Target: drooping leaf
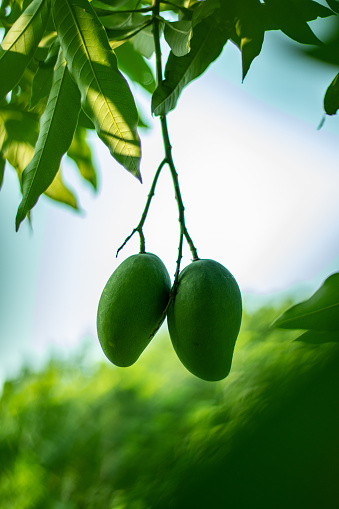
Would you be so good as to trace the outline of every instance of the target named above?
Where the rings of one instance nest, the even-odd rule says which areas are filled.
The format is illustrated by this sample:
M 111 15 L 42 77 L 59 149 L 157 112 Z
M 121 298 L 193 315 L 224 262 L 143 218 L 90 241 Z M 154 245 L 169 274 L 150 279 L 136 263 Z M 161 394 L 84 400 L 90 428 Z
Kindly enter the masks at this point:
M 335 13 L 339 13 L 339 2 L 336 0 L 326 0 L 326 1 L 329 6 Z
M 324 18 L 335 15 L 334 14 L 333 10 L 329 9 L 325 6 L 315 1 L 311 0 L 298 0 L 298 6 L 303 17 L 307 21 L 311 21 L 315 20 L 319 17 L 320 18 Z
M 59 169 L 56 174 L 52 182 L 46 190 L 44 194 L 55 201 L 65 204 L 77 210 L 78 208 L 77 201 L 74 195 L 66 186 L 63 181 L 60 169 Z
M 315 344 L 334 343 L 339 342 L 339 331 L 332 332 L 324 331 L 319 331 L 309 330 L 294 340 L 298 342 L 302 342 L 310 344 Z
M 314 21 L 318 18 L 324 18 L 335 15 L 332 10 L 321 4 L 312 0 L 298 0 L 297 3 L 299 14 L 304 22 Z M 270 4 L 261 4 L 263 17 L 264 21 L 265 30 L 280 30 L 280 25 L 279 16 L 277 16 L 276 9 Z
M 56 63 L 59 54 L 60 44 L 58 40 L 55 40 L 51 47 L 46 60 L 40 63 L 37 71 L 33 79 L 32 88 L 32 94 L 30 100 L 30 109 L 32 109 L 40 103 L 45 105 L 49 96 L 53 80 L 54 67 Z
M 300 43 L 317 45 L 322 44 L 306 22 L 306 17 L 303 13 L 302 8 L 302 3 L 294 0 L 265 0 L 265 4 L 269 5 L 270 15 L 278 28 L 290 38 Z
M 101 8 L 110 10 L 114 10 L 123 5 L 127 4 L 130 0 L 93 0 L 92 3 L 93 7 L 97 8 Z
M 171 22 L 166 22 L 164 32 L 164 36 L 166 41 L 170 47 L 172 51 L 175 56 L 180 57 L 185 55 L 190 52 L 190 41 L 192 37 L 193 33 L 193 28 L 192 21 L 184 20 L 177 21 Z
M 130 39 L 140 33 L 144 30 L 150 25 L 150 21 L 144 21 L 139 24 L 129 24 L 126 26 L 111 28 L 107 28 L 106 32 L 110 43 L 110 47 L 114 50 L 127 40 Z
M 32 92 L 29 109 L 34 109 L 39 103 L 45 105 L 47 101 L 50 91 L 53 79 L 53 67 L 46 66 L 42 64 L 35 75 L 33 81 Z
M 118 65 L 120 70 L 128 75 L 132 80 L 140 85 L 149 93 L 153 93 L 155 88 L 155 80 L 151 69 L 140 53 L 136 51 L 134 47 L 130 42 L 127 42 L 115 49 L 115 52 L 118 59 Z
M 19 81 L 25 69 L 34 55 L 45 29 L 46 24 L 48 20 L 50 10 L 47 0 L 34 0 L 21 15 L 6 34 L 0 46 L 0 100 L 2 100 L 15 86 Z
M 255 5 L 247 10 L 240 13 L 239 17 L 236 23 L 236 33 L 239 38 L 239 46 L 242 56 L 242 79 L 244 80 L 252 62 L 260 53 L 264 39 L 264 35 L 265 31 L 263 21 L 261 4 Z
M 80 107 L 80 93 L 68 70 L 62 51 L 61 50 L 56 66 L 51 90 L 46 107 L 40 121 L 39 137 L 36 144 L 34 156 L 29 164 L 25 169 L 22 176 L 22 187 L 23 197 L 18 209 L 16 220 L 16 230 L 20 224 L 35 204 L 40 196 L 51 184 L 59 168 L 61 159 L 70 146 L 77 123 Z
M 137 132 L 138 115 L 132 94 L 126 81 L 118 70 L 116 57 L 111 48 L 105 31 L 98 19 L 93 9 L 87 0 L 53 0 L 53 13 L 59 39 L 71 73 L 80 90 L 82 107 L 93 123 L 99 136 L 107 146 L 114 158 L 136 177 L 140 179 L 139 167 L 141 154 L 140 141 Z
M 0 108 L 0 147 L 7 159 L 7 151 L 10 144 L 22 144 L 30 147 L 28 157 L 31 158 L 33 154 L 36 141 L 38 136 L 39 118 L 35 113 L 22 110 L 20 105 L 13 104 L 12 104 Z M 19 172 L 23 171 L 25 164 L 19 164 Z M 9 159 L 9 163 L 17 169 L 17 165 L 12 163 Z
M 98 188 L 97 187 L 97 178 L 95 169 L 92 160 L 91 151 L 86 141 L 86 129 L 78 126 L 76 130 L 70 147 L 67 152 L 67 156 L 74 160 L 83 178 L 89 182 L 90 182 L 94 189 Z
M 194 26 L 206 18 L 207 18 L 213 14 L 215 10 L 219 8 L 220 6 L 220 0 L 204 0 L 206 1 L 198 2 L 195 6 L 195 8 L 193 12 L 193 24 Z
M 152 26 L 148 25 L 141 31 L 136 34 L 131 40 L 132 43 L 136 51 L 137 51 L 146 58 L 150 59 L 154 53 L 155 50 Z
M 228 39 L 228 34 L 225 30 L 222 24 L 217 22 L 217 15 L 212 17 L 207 18 L 199 23 L 194 29 L 193 37 L 191 40 L 191 51 L 183 57 L 176 57 L 171 51 L 165 69 L 165 79 L 159 84 L 154 93 L 152 99 L 152 112 L 156 115 L 165 115 L 174 108 L 182 91 L 187 84 L 202 74 L 207 68 L 220 54 Z
M 38 135 L 38 129 L 39 123 L 36 115 L 31 112 L 23 112 L 10 107 L 0 110 L 0 131 L 4 140 L 3 147 L 3 156 L 16 171 L 21 185 L 22 173 L 32 159 L 34 154 L 34 148 Z M 46 195 L 54 200 L 60 201 L 67 204 L 73 208 L 77 208 L 76 200 L 74 196 L 66 187 L 63 183 L 59 170 L 53 182 L 45 192 Z
M 294 306 L 286 311 L 274 324 L 274 327 L 286 329 L 309 329 L 317 331 L 339 331 L 339 273 L 335 273 L 326 279 L 322 286 L 317 290 L 311 298 L 301 303 Z
M 324 109 L 327 115 L 335 115 L 339 108 L 339 72 L 333 80 L 327 89 L 324 98 Z
M 21 185 L 21 176 L 24 169 L 32 158 L 34 153 L 34 147 L 29 143 L 27 141 L 15 139 L 11 139 L 6 145 L 3 152 L 4 156 L 11 166 L 15 169 L 19 179 Z

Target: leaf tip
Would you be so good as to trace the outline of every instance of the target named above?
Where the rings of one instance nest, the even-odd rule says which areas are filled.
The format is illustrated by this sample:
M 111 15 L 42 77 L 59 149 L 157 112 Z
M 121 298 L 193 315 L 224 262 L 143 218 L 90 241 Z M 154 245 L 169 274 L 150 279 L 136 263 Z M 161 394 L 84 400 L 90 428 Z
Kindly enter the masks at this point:
M 24 219 L 24 217 L 21 210 L 21 207 L 19 206 L 15 220 L 15 230 L 17 233 L 19 229 L 21 224 Z

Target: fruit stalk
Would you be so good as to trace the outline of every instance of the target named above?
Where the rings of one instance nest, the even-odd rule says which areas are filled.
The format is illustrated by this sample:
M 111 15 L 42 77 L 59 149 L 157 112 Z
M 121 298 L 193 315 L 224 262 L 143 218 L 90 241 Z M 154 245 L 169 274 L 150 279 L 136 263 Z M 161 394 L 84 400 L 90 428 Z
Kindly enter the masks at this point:
M 172 148 L 169 137 L 166 114 L 159 117 L 160 118 L 165 154 L 165 160 L 169 167 L 174 187 L 175 197 L 177 203 L 179 215 L 180 232 L 177 262 L 174 283 L 174 287 L 176 287 L 179 273 L 182 255 L 183 241 L 183 237 L 185 237 L 190 249 L 194 261 L 199 259 L 196 249 L 187 229 L 185 222 L 184 207 L 179 184 L 178 174 L 175 167 L 172 155 Z M 159 17 L 159 12 L 160 0 L 154 0 L 152 8 L 153 14 L 153 34 L 155 47 L 156 65 L 156 80 L 157 84 L 161 83 L 163 79 L 162 66 L 162 58 L 160 42 Z
M 143 232 L 143 228 L 148 212 L 152 199 L 154 195 L 157 182 L 160 174 L 163 167 L 166 163 L 166 157 L 160 164 L 156 172 L 150 189 L 145 207 L 138 225 L 133 230 L 129 236 L 125 240 L 121 246 L 117 249 L 116 258 L 119 253 L 135 233 L 138 232 L 140 239 L 140 253 L 145 253 L 145 238 Z

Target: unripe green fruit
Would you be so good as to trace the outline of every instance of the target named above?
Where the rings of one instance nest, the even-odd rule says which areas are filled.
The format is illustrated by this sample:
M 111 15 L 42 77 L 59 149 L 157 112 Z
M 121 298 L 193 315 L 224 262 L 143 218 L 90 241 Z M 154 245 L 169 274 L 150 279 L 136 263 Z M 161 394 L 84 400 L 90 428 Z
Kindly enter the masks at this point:
M 203 259 L 195 261 L 182 270 L 179 276 L 177 293 L 168 311 L 168 327 L 172 343 L 179 358 L 185 367 L 196 376 L 207 381 L 217 381 L 226 377 L 230 372 L 235 343 L 240 329 L 242 312 L 241 294 L 237 282 L 229 271 L 219 263 L 213 260 Z
M 168 302 L 171 285 L 170 277 L 164 264 L 156 255 L 148 253 L 141 253 L 136 255 L 132 255 L 119 265 L 108 281 L 103 291 L 99 302 L 97 316 L 97 330 L 100 343 L 105 354 L 111 362 L 118 366 L 125 367 L 134 364 L 151 340 L 151 336 L 157 327 Z

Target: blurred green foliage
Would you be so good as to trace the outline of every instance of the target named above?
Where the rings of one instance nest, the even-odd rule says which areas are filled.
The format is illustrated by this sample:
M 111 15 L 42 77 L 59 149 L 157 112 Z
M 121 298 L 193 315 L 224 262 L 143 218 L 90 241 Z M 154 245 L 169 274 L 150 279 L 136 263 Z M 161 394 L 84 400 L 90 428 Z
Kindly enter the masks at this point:
M 175 356 L 166 332 L 155 338 L 136 364 L 128 369 L 115 367 L 109 363 L 94 364 L 80 355 L 69 362 L 53 359 L 40 373 L 26 368 L 16 379 L 5 382 L 0 404 L 0 507 L 5 509 L 101 509 L 262 508 L 334 509 L 339 507 L 338 479 L 339 469 L 339 347 L 337 342 L 315 345 L 293 340 L 301 334 L 297 331 L 278 331 L 269 326 L 283 310 L 263 309 L 252 315 L 245 315 L 235 352 L 231 374 L 223 382 L 204 382 L 188 373 Z

